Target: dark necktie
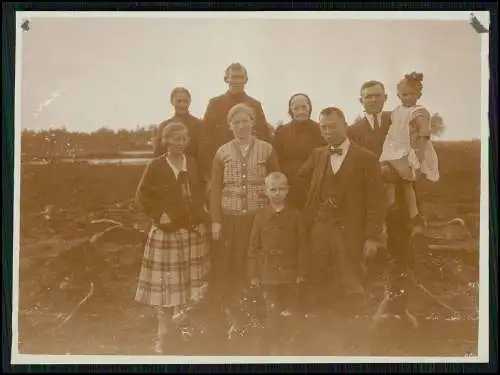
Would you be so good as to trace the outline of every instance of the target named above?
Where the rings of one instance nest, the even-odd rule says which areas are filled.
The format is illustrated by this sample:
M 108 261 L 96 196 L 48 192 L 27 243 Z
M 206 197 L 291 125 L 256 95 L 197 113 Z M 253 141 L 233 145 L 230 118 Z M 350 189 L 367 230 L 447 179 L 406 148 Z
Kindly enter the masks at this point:
M 380 126 L 378 119 L 378 114 L 375 114 L 374 117 L 374 121 L 373 126 L 374 130 L 378 130 Z
M 343 149 L 338 147 L 336 148 L 332 145 L 328 148 L 330 155 L 339 155 L 339 156 L 343 154 Z

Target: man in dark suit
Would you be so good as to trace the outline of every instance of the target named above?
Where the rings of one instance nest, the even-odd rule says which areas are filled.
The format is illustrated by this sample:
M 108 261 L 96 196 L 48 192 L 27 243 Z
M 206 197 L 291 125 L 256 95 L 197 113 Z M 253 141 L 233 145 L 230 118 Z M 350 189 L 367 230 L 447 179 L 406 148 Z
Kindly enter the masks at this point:
M 325 302 L 335 306 L 323 306 L 336 308 L 347 318 L 351 318 L 360 313 L 364 302 L 364 261 L 376 254 L 382 231 L 386 208 L 385 197 L 380 167 L 376 155 L 351 141 L 347 136 L 347 124 L 343 113 L 339 108 L 330 107 L 321 111 L 319 121 L 321 132 L 328 145 L 315 149 L 309 158 L 297 173 L 293 187 L 293 201 L 299 208 L 304 201 L 303 209 L 306 221 L 310 226 L 309 230 L 311 241 L 310 271 L 308 275 L 312 308 L 320 308 Z
M 375 81 L 368 81 L 362 85 L 359 99 L 364 108 L 364 115 L 348 128 L 347 134 L 350 140 L 380 156 L 385 138 L 387 134 L 391 121 L 391 112 L 382 110 L 387 99 L 384 86 L 381 82 Z
M 406 295 L 407 288 L 406 271 L 409 262 L 410 246 L 409 215 L 407 211 L 402 186 L 396 185 L 397 205 L 393 210 L 388 211 L 386 220 L 387 230 L 387 253 L 390 260 L 391 290 L 397 292 L 391 292 L 391 300 L 383 308 L 384 312 L 390 312 L 396 315 L 407 317 L 406 321 L 413 326 L 417 325 L 416 320 L 407 308 Z M 391 123 L 391 112 L 383 110 L 387 97 L 383 83 L 373 80 L 364 83 L 361 87 L 359 99 L 364 108 L 364 116 L 349 127 L 347 133 L 349 138 L 358 145 L 370 150 L 380 157 L 384 141 Z M 400 290 L 406 291 L 401 295 Z
M 261 103 L 245 93 L 245 86 L 248 80 L 247 72 L 245 67 L 239 63 L 233 63 L 226 69 L 224 79 L 228 86 L 228 91 L 221 95 L 210 99 L 204 117 L 204 125 L 200 134 L 198 143 L 199 151 L 200 168 L 205 178 L 206 182 L 210 181 L 212 159 L 220 146 L 233 139 L 233 133 L 231 132 L 227 123 L 227 115 L 229 110 L 235 105 L 243 102 L 248 104 L 254 109 L 256 118 L 254 130 L 257 137 L 267 142 L 271 142 L 271 134 Z

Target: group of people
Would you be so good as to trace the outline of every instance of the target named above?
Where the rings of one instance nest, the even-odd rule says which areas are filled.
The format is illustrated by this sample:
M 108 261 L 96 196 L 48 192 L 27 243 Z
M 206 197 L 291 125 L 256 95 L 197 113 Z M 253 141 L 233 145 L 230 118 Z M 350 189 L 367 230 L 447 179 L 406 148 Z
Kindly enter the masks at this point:
M 279 126 L 272 135 L 260 102 L 245 93 L 248 75 L 244 66 L 235 62 L 226 69 L 224 79 L 229 88 L 227 92 L 210 100 L 202 120 L 189 114 L 191 95 L 187 88 L 175 88 L 170 95 L 176 115 L 159 125 L 154 150 L 155 157 L 148 165 L 139 183 L 136 199 L 143 210 L 153 221 L 146 245 L 135 300 L 153 306 L 158 316 L 158 351 L 164 350 L 168 337 L 185 308 L 204 300 L 234 321 L 242 291 L 249 287 L 261 288 L 266 306 L 266 326 L 271 330 L 282 317 L 297 312 L 297 303 L 309 312 L 332 308 L 348 320 L 361 312 L 365 299 L 365 282 L 368 262 L 384 246 L 392 256 L 393 289 L 404 289 L 404 259 L 411 239 L 425 224 L 419 209 L 414 182 L 422 176 L 434 182 L 439 179 L 438 160 L 430 139 L 431 116 L 425 108 L 417 104 L 422 92 L 423 75 L 414 73 L 405 75 L 396 88 L 402 104 L 392 111 L 382 111 L 387 98 L 383 83 L 376 81 L 365 82 L 360 89 L 360 100 L 365 110 L 364 116 L 349 126 L 341 109 L 334 107 L 321 109 L 318 123 L 311 119 L 312 105 L 310 98 L 302 93 L 292 95 L 289 101 L 290 123 Z M 399 310 L 408 314 L 403 301 Z M 298 284 L 301 294 L 295 299 Z

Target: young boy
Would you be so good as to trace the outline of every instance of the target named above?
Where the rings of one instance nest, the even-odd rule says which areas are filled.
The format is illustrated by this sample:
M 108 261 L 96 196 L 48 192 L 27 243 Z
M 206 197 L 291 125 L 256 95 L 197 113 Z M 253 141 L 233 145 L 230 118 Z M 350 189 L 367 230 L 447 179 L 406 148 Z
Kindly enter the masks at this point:
M 263 294 L 266 305 L 266 321 L 265 325 L 269 335 L 268 339 L 272 352 L 277 349 L 279 341 L 279 328 L 282 316 L 287 316 L 291 314 L 290 310 L 294 307 L 295 285 L 305 281 L 307 248 L 307 236 L 305 226 L 297 209 L 284 203 L 289 190 L 287 178 L 283 173 L 273 172 L 265 178 L 265 192 L 269 200 L 269 205 L 256 216 L 250 238 L 248 259 L 250 280 L 253 287 L 262 287 Z

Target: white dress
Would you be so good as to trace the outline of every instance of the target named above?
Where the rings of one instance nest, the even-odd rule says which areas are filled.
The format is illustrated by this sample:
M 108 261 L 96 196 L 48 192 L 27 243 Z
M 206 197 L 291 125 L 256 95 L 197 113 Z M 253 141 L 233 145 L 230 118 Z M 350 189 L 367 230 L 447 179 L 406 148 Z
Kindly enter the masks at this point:
M 384 143 L 380 161 L 390 163 L 399 173 L 404 174 L 400 167 L 409 168 L 414 180 L 416 170 L 420 169 L 427 179 L 434 182 L 439 180 L 439 175 L 438 158 L 431 141 L 427 142 L 427 146 L 424 152 L 424 157 L 421 163 L 418 159 L 417 155 L 411 144 L 412 137 L 423 136 L 430 136 L 430 113 L 422 106 L 405 107 L 401 105 L 393 110 L 391 116 L 391 124 Z M 411 121 L 419 116 L 424 117 L 429 125 L 424 129 L 412 129 Z M 392 163 L 397 161 L 399 163 Z

